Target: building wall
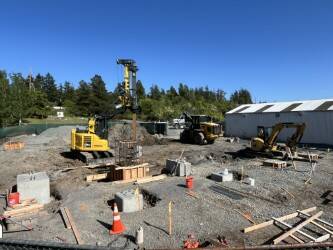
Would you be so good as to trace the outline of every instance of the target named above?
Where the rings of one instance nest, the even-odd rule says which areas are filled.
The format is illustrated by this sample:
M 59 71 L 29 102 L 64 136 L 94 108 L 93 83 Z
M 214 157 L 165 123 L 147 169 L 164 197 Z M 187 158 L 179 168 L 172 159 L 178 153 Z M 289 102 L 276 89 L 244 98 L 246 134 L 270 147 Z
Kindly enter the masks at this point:
M 333 145 L 333 111 L 326 111 L 322 112 L 318 111 L 303 111 L 301 112 L 269 113 L 254 113 L 242 114 L 236 113 L 226 114 L 225 123 L 225 132 L 226 136 L 235 136 L 248 139 L 257 135 L 257 126 L 265 126 L 269 127 L 280 122 L 293 122 L 300 123 L 304 122 L 306 126 L 305 132 L 301 141 L 303 143 L 309 143 Z M 285 129 L 279 136 L 279 141 L 285 141 L 287 137 L 293 133 L 293 129 Z

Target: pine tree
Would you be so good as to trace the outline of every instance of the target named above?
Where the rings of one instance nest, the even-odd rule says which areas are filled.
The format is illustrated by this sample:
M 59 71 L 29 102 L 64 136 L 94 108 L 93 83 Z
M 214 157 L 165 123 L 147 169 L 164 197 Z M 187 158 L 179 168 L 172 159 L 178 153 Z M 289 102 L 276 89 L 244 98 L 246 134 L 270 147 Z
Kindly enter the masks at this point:
M 139 100 L 144 98 L 146 96 L 145 89 L 141 81 L 139 79 L 137 82 L 137 94 L 139 98 Z
M 47 73 L 44 78 L 43 76 L 42 87 L 42 91 L 47 94 L 48 101 L 56 105 L 58 100 L 58 90 L 53 77 L 50 73 Z
M 0 70 L 0 127 L 5 126 L 7 125 L 9 112 L 8 104 L 9 94 L 9 80 L 5 71 Z
M 106 89 L 105 83 L 100 75 L 95 75 L 91 80 L 91 88 L 92 92 L 91 105 L 91 110 L 93 114 L 104 114 L 108 112 L 108 93 Z
M 76 114 L 81 116 L 85 116 L 92 115 L 91 104 L 92 93 L 91 88 L 86 82 L 82 80 L 82 81 L 79 82 L 79 87 L 76 92 L 77 96 L 76 101 L 76 110 L 77 110 Z

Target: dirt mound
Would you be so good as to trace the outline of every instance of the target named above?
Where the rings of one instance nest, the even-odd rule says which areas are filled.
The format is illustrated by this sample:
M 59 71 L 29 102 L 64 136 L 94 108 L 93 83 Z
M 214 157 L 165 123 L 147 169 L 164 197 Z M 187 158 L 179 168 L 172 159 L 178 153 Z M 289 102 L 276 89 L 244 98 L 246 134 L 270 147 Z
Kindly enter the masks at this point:
M 121 140 L 130 140 L 131 138 L 131 124 L 116 124 L 110 129 L 109 138 L 109 139 L 111 146 L 115 146 L 115 142 Z M 137 140 L 140 145 L 150 145 L 161 144 L 165 144 L 166 142 L 163 137 L 164 136 L 157 135 L 153 135 L 149 134 L 145 128 L 141 126 L 137 125 Z

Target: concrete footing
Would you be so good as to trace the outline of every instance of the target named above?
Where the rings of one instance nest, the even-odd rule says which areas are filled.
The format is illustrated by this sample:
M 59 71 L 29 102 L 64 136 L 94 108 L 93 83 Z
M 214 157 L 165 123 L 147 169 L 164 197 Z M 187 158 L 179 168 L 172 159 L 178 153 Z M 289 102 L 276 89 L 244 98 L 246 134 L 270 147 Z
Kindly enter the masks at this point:
M 20 194 L 20 200 L 24 200 L 29 198 L 33 198 L 37 200 L 38 203 L 42 204 L 46 204 L 50 202 L 50 183 L 49 178 L 46 173 L 47 172 L 37 172 L 39 173 L 27 174 L 22 174 L 17 176 L 17 190 Z
M 143 209 L 143 195 L 140 193 L 136 192 L 136 190 L 124 190 L 126 191 L 119 192 L 115 194 L 115 200 L 117 204 L 119 211 L 126 213 L 134 212 L 139 211 Z
M 213 173 L 211 176 L 211 179 L 218 182 L 226 182 L 233 181 L 233 174 L 228 172 L 228 169 L 226 169 L 222 172 Z

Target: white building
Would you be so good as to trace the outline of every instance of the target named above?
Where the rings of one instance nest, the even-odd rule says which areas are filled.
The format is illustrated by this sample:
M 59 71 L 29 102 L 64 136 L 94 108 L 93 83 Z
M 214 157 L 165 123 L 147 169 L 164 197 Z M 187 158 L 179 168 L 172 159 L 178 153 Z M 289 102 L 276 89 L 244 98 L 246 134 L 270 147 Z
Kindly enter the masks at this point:
M 257 127 L 260 126 L 270 127 L 279 122 L 285 122 L 306 123 L 306 128 L 301 143 L 333 145 L 333 99 L 323 99 L 321 100 L 298 101 L 290 102 L 269 103 L 249 104 L 242 105 L 226 113 L 225 122 L 225 136 L 236 136 L 242 138 L 251 138 L 257 135 Z M 290 129 L 285 129 L 280 135 L 278 139 L 281 141 L 285 141 L 287 137 L 291 135 L 293 131 Z
M 60 106 L 54 106 L 53 108 L 56 112 L 57 119 L 58 118 L 64 118 L 64 114 L 65 108 Z

